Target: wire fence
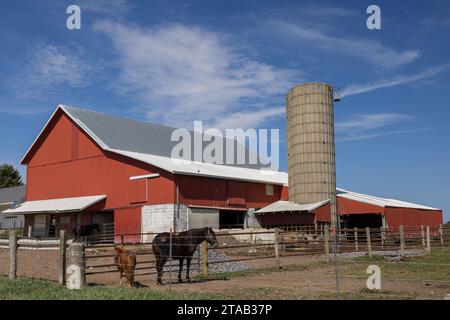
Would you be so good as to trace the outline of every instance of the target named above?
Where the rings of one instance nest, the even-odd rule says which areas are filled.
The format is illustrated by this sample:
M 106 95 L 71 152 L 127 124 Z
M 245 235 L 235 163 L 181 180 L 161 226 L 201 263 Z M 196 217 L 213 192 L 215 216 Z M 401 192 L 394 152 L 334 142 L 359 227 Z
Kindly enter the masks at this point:
M 450 263 L 403 261 L 409 257 L 427 254 L 434 250 L 450 248 L 450 229 L 439 226 L 401 227 L 397 228 L 343 228 L 334 233 L 327 225 L 322 226 L 312 225 L 270 230 L 239 230 L 215 231 L 213 245 L 208 244 L 208 235 L 183 236 L 183 233 L 169 232 L 170 243 L 161 244 L 163 255 L 167 260 L 163 268 L 163 282 L 170 286 L 178 281 L 179 261 L 184 260 L 182 278 L 186 278 L 187 259 L 190 260 L 190 276 L 195 279 L 216 277 L 222 274 L 272 267 L 279 268 L 297 263 L 302 259 L 314 257 L 326 262 L 334 263 L 335 268 L 327 269 L 326 273 L 308 275 L 309 279 L 316 277 L 325 282 L 335 281 L 334 288 L 307 288 L 312 292 L 319 290 L 325 295 L 333 293 L 343 295 L 352 293 L 344 288 L 349 281 L 364 281 L 368 275 L 347 273 L 349 269 L 367 267 L 368 261 L 354 259 L 363 256 L 386 256 L 397 263 L 389 268 L 401 267 L 406 264 L 410 267 L 425 268 L 443 268 L 449 270 Z M 78 241 L 82 246 L 82 252 L 75 253 L 82 256 L 72 256 L 71 246 L 77 242 L 69 239 L 63 231 L 59 238 L 45 238 L 35 239 L 11 233 L 8 238 L 0 236 L 0 275 L 46 279 L 65 283 L 67 267 L 75 262 L 80 266 L 86 283 L 116 284 L 121 278 L 121 274 L 127 276 L 131 271 L 137 283 L 156 283 L 157 273 L 157 257 L 151 242 L 158 233 L 139 233 L 119 234 L 112 232 L 94 236 L 87 236 Z M 420 273 L 413 276 L 397 276 L 390 274 L 384 276 L 383 280 L 419 284 L 427 283 L 450 289 L 450 276 L 445 278 L 422 277 Z M 128 269 L 131 260 L 120 260 L 116 250 L 117 244 L 124 247 L 127 257 L 131 254 L 135 256 L 132 269 Z M 380 298 L 391 294 L 379 292 Z M 125 272 L 120 272 L 120 267 L 125 268 Z M 357 294 L 367 295 L 364 291 Z M 342 282 L 344 289 L 339 288 Z

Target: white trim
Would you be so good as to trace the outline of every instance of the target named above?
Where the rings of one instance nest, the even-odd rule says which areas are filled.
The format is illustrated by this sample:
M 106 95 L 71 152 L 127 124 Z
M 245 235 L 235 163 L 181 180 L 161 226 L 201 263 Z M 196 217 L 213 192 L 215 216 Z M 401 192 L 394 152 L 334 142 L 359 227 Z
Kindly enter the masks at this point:
M 160 174 L 156 174 L 158 173 L 154 174 L 148 174 L 144 175 L 134 176 L 129 177 L 129 180 L 135 180 L 151 178 L 155 178 L 160 177 Z

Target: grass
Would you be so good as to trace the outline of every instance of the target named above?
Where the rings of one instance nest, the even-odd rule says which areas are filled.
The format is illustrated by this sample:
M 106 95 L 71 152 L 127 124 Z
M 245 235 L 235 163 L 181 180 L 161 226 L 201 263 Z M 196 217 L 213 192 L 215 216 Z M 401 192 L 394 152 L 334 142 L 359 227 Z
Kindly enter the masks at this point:
M 122 287 L 110 287 L 97 285 L 93 286 L 87 286 L 80 290 L 70 290 L 55 283 L 50 281 L 25 278 L 21 278 L 10 280 L 4 277 L 0 277 L 0 300 L 209 300 L 226 299 L 225 297 L 216 294 L 200 293 L 182 293 L 174 292 L 170 293 L 146 288 L 133 289 Z
M 344 273 L 350 275 L 358 275 L 365 274 L 365 270 L 369 264 L 376 264 L 381 268 L 383 277 L 388 278 L 422 280 L 423 282 L 430 281 L 440 281 L 450 283 L 450 249 L 434 249 L 432 252 L 424 256 L 409 258 L 405 258 L 400 261 L 387 261 L 384 257 L 378 256 L 371 257 L 367 256 L 359 257 L 352 260 L 357 263 L 345 262 L 339 264 L 342 265 Z

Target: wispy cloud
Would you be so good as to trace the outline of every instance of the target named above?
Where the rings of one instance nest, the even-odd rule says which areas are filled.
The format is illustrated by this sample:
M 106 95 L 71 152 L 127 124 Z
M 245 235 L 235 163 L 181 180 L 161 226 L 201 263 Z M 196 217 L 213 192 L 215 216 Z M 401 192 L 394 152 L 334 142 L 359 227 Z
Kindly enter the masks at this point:
M 337 133 L 342 132 L 356 131 L 376 129 L 382 127 L 395 124 L 401 122 L 406 122 L 413 121 L 415 117 L 406 114 L 386 113 L 381 114 L 374 114 L 358 115 L 354 115 L 349 119 L 341 121 L 337 121 L 335 124 L 335 130 Z
M 19 98 L 34 98 L 55 93 L 63 87 L 67 88 L 76 88 L 88 85 L 86 80 L 88 72 L 92 72 L 92 68 L 85 63 L 77 50 L 72 50 L 68 48 L 49 45 L 39 45 L 27 59 L 23 62 L 22 67 L 6 79 L 6 87 L 13 91 Z
M 317 45 L 317 48 L 331 52 L 334 54 L 338 53 L 358 58 L 377 66 L 388 68 L 409 64 L 420 56 L 419 50 L 412 50 L 400 51 L 384 46 L 381 42 L 354 37 L 342 37 L 329 35 L 315 28 L 305 26 L 301 24 L 287 22 L 278 20 L 270 22 L 270 26 L 282 33 L 294 38 L 298 41 L 305 41 Z
M 364 84 L 356 84 L 350 85 L 342 89 L 340 93 L 341 97 L 344 97 L 364 93 L 383 88 L 391 87 L 405 84 L 414 82 L 432 77 L 442 72 L 449 70 L 450 64 L 435 66 L 419 73 L 411 75 L 403 75 L 397 76 L 391 79 L 387 79 L 381 80 L 375 82 Z
M 221 119 L 213 123 L 212 127 L 221 129 L 228 128 L 241 128 L 256 127 L 260 124 L 269 119 L 281 117 L 285 115 L 285 107 L 273 107 L 275 108 L 270 108 L 258 110 L 252 110 L 240 112 L 236 112 L 229 116 Z
M 103 15 L 110 17 L 116 17 L 124 15 L 130 11 L 131 7 L 129 1 L 125 0 L 97 0 L 93 1 L 89 0 L 82 0 L 78 2 L 80 9 L 92 12 L 96 14 Z
M 343 142 L 354 141 L 363 140 L 380 137 L 400 134 L 404 134 L 421 132 L 431 130 L 431 128 L 417 128 L 419 129 L 400 130 L 394 131 L 390 131 L 378 133 L 362 133 L 360 132 L 352 133 L 344 137 L 338 137 L 336 138 L 336 142 Z
M 230 121 L 218 121 L 218 119 L 235 119 L 240 126 L 256 125 L 280 111 L 274 111 L 273 105 L 279 103 L 280 95 L 284 93 L 294 79 L 299 80 L 299 74 L 290 70 L 280 69 L 268 64 L 253 59 L 225 35 L 209 31 L 204 28 L 173 24 L 144 29 L 122 24 L 103 21 L 96 25 L 96 30 L 110 37 L 118 54 L 120 68 L 119 81 L 121 93 L 135 94 L 149 119 L 160 118 L 166 123 L 178 126 L 190 125 L 188 121 L 198 119 L 211 123 L 233 125 Z M 242 111 L 242 107 L 253 108 L 253 117 Z
M 410 123 L 416 120 L 415 116 L 405 114 L 389 113 L 384 113 L 380 114 L 353 115 L 348 119 L 335 122 L 336 140 L 338 142 L 351 141 L 360 140 L 396 134 L 412 133 L 427 130 L 430 128 L 420 128 L 388 131 L 388 127 L 395 125 L 397 126 L 401 124 Z

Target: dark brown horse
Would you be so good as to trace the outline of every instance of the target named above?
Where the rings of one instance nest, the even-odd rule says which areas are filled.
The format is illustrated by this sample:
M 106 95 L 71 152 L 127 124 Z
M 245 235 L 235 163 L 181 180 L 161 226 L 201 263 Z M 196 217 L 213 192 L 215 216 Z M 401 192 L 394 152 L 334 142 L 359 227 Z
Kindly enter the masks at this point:
M 79 241 L 82 237 L 86 237 L 85 238 L 93 236 L 96 232 L 101 233 L 101 228 L 99 224 L 98 223 L 94 223 L 94 224 L 85 225 L 81 225 L 78 227 L 73 228 L 72 233 L 73 231 L 74 239 L 75 241 Z
M 185 258 L 187 263 L 186 280 L 190 282 L 189 273 L 191 259 L 199 244 L 205 241 L 212 245 L 217 246 L 218 244 L 215 234 L 212 228 L 204 227 L 206 228 L 191 229 L 172 236 L 172 259 L 179 259 L 179 268 L 178 281 L 182 282 L 181 276 L 184 260 Z M 156 258 L 157 280 L 157 285 L 162 285 L 162 281 L 161 279 L 163 272 L 163 267 L 169 258 L 170 250 L 170 234 L 167 232 L 156 235 L 152 244 L 153 252 Z

